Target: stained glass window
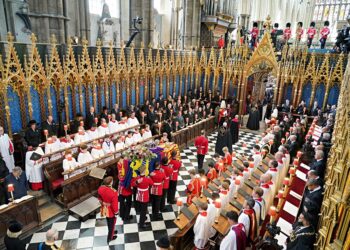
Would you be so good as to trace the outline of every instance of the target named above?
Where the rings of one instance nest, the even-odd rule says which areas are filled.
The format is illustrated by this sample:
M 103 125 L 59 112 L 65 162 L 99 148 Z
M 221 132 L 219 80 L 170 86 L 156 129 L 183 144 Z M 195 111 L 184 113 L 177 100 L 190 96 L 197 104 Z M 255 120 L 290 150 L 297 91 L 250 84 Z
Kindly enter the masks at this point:
M 315 7 L 313 15 L 313 20 L 320 21 L 330 20 L 331 25 L 336 23 L 339 21 L 345 21 L 350 10 L 350 0 L 316 0 L 315 3 Z

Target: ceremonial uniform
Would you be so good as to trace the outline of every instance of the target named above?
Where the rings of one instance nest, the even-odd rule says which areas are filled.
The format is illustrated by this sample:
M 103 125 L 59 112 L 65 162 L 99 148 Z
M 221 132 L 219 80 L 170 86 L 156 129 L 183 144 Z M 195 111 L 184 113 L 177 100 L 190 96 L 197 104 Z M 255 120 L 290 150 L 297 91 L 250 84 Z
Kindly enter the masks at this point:
M 167 199 L 169 204 L 175 204 L 175 199 L 176 189 L 179 171 L 181 167 L 182 163 L 181 161 L 175 159 L 171 159 L 169 163 L 169 167 L 173 169 L 173 171 L 171 175 L 170 174 L 170 179 L 168 193 Z
M 292 32 L 290 28 L 285 28 L 287 29 L 284 29 L 283 33 L 283 37 L 285 41 L 286 45 L 291 37 L 291 32 Z
M 316 28 L 312 27 L 309 27 L 307 31 L 308 40 L 307 44 L 308 48 L 310 48 L 312 44 L 313 39 L 317 32 Z
M 168 190 L 169 189 L 170 177 L 172 175 L 173 171 L 173 169 L 167 165 L 161 165 L 161 170 L 162 168 L 164 172 L 166 177 L 165 178 L 163 186 L 163 192 L 161 200 L 160 210 L 163 211 L 165 208 L 165 202 Z
M 124 221 L 129 219 L 132 201 L 132 191 L 131 186 L 129 183 L 128 187 L 125 182 L 125 177 L 129 169 L 128 160 L 124 160 L 123 162 L 119 162 L 117 163 L 118 173 L 119 184 L 118 185 L 118 190 L 120 206 L 120 216 L 122 219 Z
M 256 47 L 258 35 L 259 35 L 259 29 L 257 27 L 253 27 L 251 31 L 251 46 L 252 48 Z
M 302 37 L 302 36 L 304 33 L 304 29 L 302 27 L 298 27 L 296 33 L 296 37 L 297 41 L 300 41 Z
M 98 194 L 101 205 L 101 215 L 102 217 L 106 217 L 108 229 L 107 243 L 111 240 L 113 240 L 114 232 L 116 221 L 116 216 L 118 213 L 118 193 L 116 190 L 109 186 L 100 186 L 98 189 Z
M 155 217 L 159 215 L 160 208 L 160 205 L 163 194 L 163 182 L 165 181 L 166 177 L 166 176 L 163 169 L 155 169 L 150 175 L 150 176 L 154 183 L 153 184 L 151 187 L 151 192 L 152 208 L 152 212 L 153 218 L 157 218 Z
M 246 240 L 247 242 L 244 225 L 240 223 L 239 223 L 232 226 L 228 234 L 225 236 L 220 245 L 220 250 L 245 250 L 246 248 Z
M 203 168 L 203 164 L 206 153 L 207 155 L 208 149 L 208 140 L 205 136 L 201 135 L 203 136 L 198 136 L 195 140 L 194 144 L 197 149 L 198 168 L 199 169 Z
M 330 29 L 326 26 L 322 28 L 320 32 L 321 36 L 320 42 L 321 44 L 321 49 L 324 49 L 325 47 L 326 42 L 327 38 L 330 33 Z
M 146 216 L 147 212 L 147 207 L 149 200 L 150 197 L 149 192 L 149 187 L 153 185 L 154 183 L 152 179 L 143 175 L 141 175 L 134 179 L 132 185 L 137 188 L 136 201 L 140 202 L 139 203 L 140 209 L 140 220 L 139 222 L 140 226 L 143 226 L 147 218 Z
M 200 194 L 201 187 L 200 182 L 199 176 L 195 176 L 190 182 L 187 187 L 187 204 L 190 205 L 192 204 L 192 200 L 194 197 L 198 197 Z

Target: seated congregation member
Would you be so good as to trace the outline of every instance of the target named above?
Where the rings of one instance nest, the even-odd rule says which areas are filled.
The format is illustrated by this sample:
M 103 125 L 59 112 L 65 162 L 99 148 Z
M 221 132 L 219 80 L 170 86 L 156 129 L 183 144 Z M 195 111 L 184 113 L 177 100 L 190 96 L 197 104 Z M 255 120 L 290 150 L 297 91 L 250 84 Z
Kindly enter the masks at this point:
M 20 167 L 14 167 L 13 172 L 8 175 L 5 178 L 4 183 L 7 188 L 11 183 L 13 186 L 13 197 L 15 200 L 23 197 L 27 195 L 27 192 L 29 189 L 26 174 L 24 173 Z M 11 193 L 8 192 L 7 195 L 8 200 L 12 198 Z
M 79 168 L 79 162 L 78 164 L 76 160 L 72 155 L 72 154 L 71 150 L 66 150 L 65 153 L 65 159 L 64 159 L 62 164 L 63 166 L 63 170 L 65 171 L 69 171 L 73 172 L 78 166 Z M 78 170 L 73 173 L 64 175 L 64 178 L 65 180 L 76 175 L 80 173 L 80 171 Z
M 107 119 L 103 118 L 101 118 L 101 123 L 99 127 L 98 128 L 98 137 L 103 137 L 109 134 L 110 134 L 110 133 L 107 122 L 108 117 Z
M 249 243 L 253 242 L 257 236 L 257 229 L 258 229 L 257 225 L 257 221 L 254 209 L 255 203 L 254 199 L 248 198 L 250 199 L 245 200 L 243 206 L 243 208 L 239 215 L 238 222 L 243 224 L 244 226 L 246 235 Z
M 257 186 L 253 188 L 252 197 L 254 199 L 255 203 L 254 208 L 258 224 L 259 227 L 263 222 L 265 220 L 266 212 L 266 205 L 264 199 L 262 198 L 264 193 L 263 189 Z
M 125 222 L 130 220 L 131 218 L 132 220 L 132 215 L 130 215 L 130 213 L 132 202 L 132 189 L 130 183 L 128 186 L 126 182 L 125 183 L 125 178 L 130 167 L 129 168 L 128 162 L 124 156 L 125 155 L 121 155 L 119 160 L 117 164 L 118 174 L 118 181 L 119 179 L 118 188 L 119 199 L 120 209 L 120 215 L 121 219 Z
M 49 137 L 56 136 L 57 136 L 57 128 L 56 124 L 51 115 L 49 115 L 45 121 L 41 123 L 41 130 L 43 131 L 47 130 L 48 134 Z M 44 137 L 45 139 L 45 136 Z
M 90 138 L 88 134 L 88 132 L 87 134 L 82 126 L 81 125 L 78 129 L 78 133 L 76 133 L 74 137 L 74 141 L 75 145 L 77 145 L 81 143 L 86 142 L 90 140 Z
M 170 176 L 169 188 L 168 190 L 167 199 L 169 204 L 175 204 L 176 201 L 175 200 L 176 189 L 179 171 L 182 165 L 182 162 L 179 160 L 177 160 L 177 153 L 174 149 L 171 153 L 171 159 L 169 163 L 169 167 L 173 169 L 173 171 L 171 175 Z
M 113 177 L 109 176 L 103 179 L 103 185 L 100 186 L 97 191 L 99 200 L 101 204 L 101 217 L 105 217 L 107 221 L 108 231 L 107 240 L 107 244 L 111 241 L 116 239 L 115 231 L 116 217 L 118 213 L 119 208 L 118 207 L 118 193 L 113 187 Z
M 135 112 L 131 112 L 130 116 L 127 120 L 127 125 L 128 127 L 132 127 L 138 125 L 139 125 L 139 121 L 138 120 L 135 116 Z
M 104 152 L 100 143 L 96 141 L 94 141 L 93 144 L 93 146 L 91 150 L 91 155 L 94 159 L 98 159 L 104 156 L 105 154 L 105 152 Z
M 201 190 L 200 179 L 198 175 L 196 175 L 196 173 L 194 169 L 190 169 L 188 172 L 191 178 L 191 180 L 189 184 L 187 186 L 187 204 L 190 205 L 192 204 L 192 199 L 195 197 L 199 197 Z
M 315 212 L 313 213 L 317 216 L 320 211 L 322 203 L 323 197 L 323 191 L 317 180 L 313 179 L 308 179 L 306 185 L 307 186 L 304 192 L 302 200 L 300 205 L 298 214 L 299 214 L 306 210 L 305 207 L 305 203 L 311 203 L 315 205 L 316 205 Z
M 41 139 L 40 133 L 38 129 L 37 128 L 37 124 L 35 120 L 31 120 L 28 125 L 28 127 L 25 133 L 25 139 L 28 145 L 28 146 L 37 147 L 39 146 Z
M 316 171 L 319 177 L 323 179 L 325 175 L 326 165 L 324 159 L 324 152 L 321 150 L 316 150 L 315 155 L 315 159 L 313 163 L 310 166 L 311 169 Z
M 147 125 L 146 123 L 145 128 L 142 133 L 142 140 L 145 140 L 151 137 L 152 137 L 152 133 L 150 129 L 150 125 L 148 123 Z
M 258 145 L 254 145 L 253 148 L 253 154 L 252 156 L 254 164 L 254 168 L 256 168 L 261 165 L 262 158 L 260 150 L 260 146 Z
M 163 192 L 161 200 L 160 209 L 163 212 L 165 209 L 165 202 L 167 195 L 168 190 L 169 188 L 170 178 L 171 174 L 172 176 L 173 170 L 170 166 L 169 168 L 169 162 L 168 157 L 164 156 L 161 160 L 161 168 L 165 174 L 165 178 L 163 186 Z
M 165 190 L 163 190 L 163 184 L 165 180 L 166 176 L 164 172 L 161 168 L 159 162 L 155 162 L 155 169 L 150 175 L 151 180 L 152 178 L 153 184 L 150 191 L 152 206 L 152 215 L 153 219 L 157 219 L 161 218 L 160 211 L 161 200 L 163 195 L 163 192 L 165 192 Z
M 4 244 L 7 250 L 24 250 L 26 249 L 26 245 L 25 241 L 20 239 L 19 237 L 22 233 L 23 226 L 18 222 L 15 220 L 11 220 L 8 224 L 8 226 L 6 234 L 4 238 Z
M 149 193 L 149 188 L 154 184 L 153 180 L 149 177 L 145 176 L 145 171 L 143 170 L 138 177 L 133 180 L 132 185 L 132 186 L 137 188 L 137 191 L 136 200 L 140 209 L 140 214 L 139 225 L 141 228 L 145 228 L 149 225 L 145 224 L 147 217 L 147 213 L 148 209 L 147 209 L 150 196 Z
M 228 233 L 223 239 L 221 242 L 220 246 L 220 250 L 245 250 L 246 248 L 247 242 L 247 238 L 244 225 L 238 221 L 238 216 L 237 212 L 233 211 L 229 211 L 226 215 L 227 218 L 230 226 L 230 229 Z
M 209 171 L 208 169 L 207 177 L 209 181 L 212 181 L 217 178 L 217 172 L 215 168 L 214 167 L 214 162 L 209 162 L 208 165 Z
M 208 209 L 208 205 L 205 203 L 201 203 L 199 207 L 199 213 L 196 219 L 196 221 L 193 228 L 194 234 L 194 242 L 195 248 L 196 250 L 200 250 L 205 248 L 208 242 L 209 236 L 209 231 L 211 227 L 211 224 L 209 224 L 207 209 Z
M 119 151 L 125 148 L 125 145 L 123 140 L 123 136 L 119 136 L 115 145 L 115 151 Z
M 32 190 L 36 191 L 42 189 L 43 189 L 43 182 L 44 180 L 42 167 L 43 163 L 41 156 L 45 154 L 44 153 L 41 147 L 37 147 L 34 151 L 32 147 L 28 147 L 28 151 L 26 152 L 25 165 L 25 170 L 27 179 L 30 184 Z
M 115 147 L 113 143 L 113 141 L 111 141 L 111 137 L 106 137 L 103 143 L 102 144 L 102 148 L 105 154 L 113 154 L 111 153 L 115 152 Z
M 310 250 L 314 249 L 314 244 L 316 240 L 316 235 L 314 229 L 311 225 L 312 220 L 314 219 L 311 215 L 306 212 L 301 213 L 298 218 L 298 223 L 295 225 L 293 225 L 293 230 L 287 240 L 286 244 L 287 250 L 296 250 L 301 249 L 306 250 Z

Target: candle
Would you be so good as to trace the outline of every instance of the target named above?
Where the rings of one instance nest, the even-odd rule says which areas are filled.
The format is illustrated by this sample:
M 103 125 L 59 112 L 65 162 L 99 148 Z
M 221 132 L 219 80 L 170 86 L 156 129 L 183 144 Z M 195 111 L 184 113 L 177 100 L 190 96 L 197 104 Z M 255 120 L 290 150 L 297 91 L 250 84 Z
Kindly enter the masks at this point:
M 299 160 L 295 158 L 293 162 L 293 165 L 297 167 L 299 164 Z
M 297 154 L 297 158 L 300 158 L 302 156 L 302 152 L 300 151 L 298 151 Z
M 288 186 L 290 185 L 290 179 L 287 177 L 285 177 L 283 181 L 283 185 Z
M 240 181 L 237 177 L 235 180 L 235 184 L 236 186 L 240 185 Z
M 8 187 L 8 192 L 10 192 L 11 196 L 11 201 L 14 201 L 14 197 L 13 193 L 14 189 L 14 185 L 13 184 L 9 184 Z
M 218 198 L 215 202 L 215 206 L 217 209 L 217 214 L 215 220 L 216 225 L 218 223 L 218 219 L 221 206 L 221 200 L 219 199 Z
M 293 174 L 294 176 L 296 171 L 295 167 L 291 167 L 289 170 L 289 174 L 293 176 Z
M 249 163 L 249 168 L 254 168 L 254 163 L 255 162 L 251 161 Z
M 178 221 L 180 219 L 179 214 L 180 216 L 180 211 L 181 207 L 183 204 L 182 199 L 180 198 L 178 198 L 176 204 L 178 207 L 178 214 L 177 219 Z
M 275 217 L 277 214 L 276 207 L 272 206 L 271 206 L 269 210 L 270 219 L 270 223 L 274 222 L 275 218 Z
M 278 197 L 280 199 L 284 197 L 283 194 L 283 190 L 279 190 L 277 195 L 277 199 Z
M 161 124 L 162 123 L 158 122 L 159 132 L 160 135 L 161 133 Z

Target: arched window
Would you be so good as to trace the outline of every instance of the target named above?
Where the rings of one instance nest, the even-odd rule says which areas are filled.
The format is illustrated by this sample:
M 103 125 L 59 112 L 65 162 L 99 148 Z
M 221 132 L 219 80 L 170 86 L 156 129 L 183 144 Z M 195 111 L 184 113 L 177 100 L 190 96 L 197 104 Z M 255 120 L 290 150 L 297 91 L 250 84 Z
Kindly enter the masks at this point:
M 119 0 L 89 0 L 89 10 L 91 14 L 93 14 L 101 16 L 102 14 L 103 9 L 103 5 L 106 3 L 107 4 L 109 8 L 109 12 L 111 16 L 111 17 L 118 18 L 119 18 L 119 11 L 120 7 L 119 4 Z

